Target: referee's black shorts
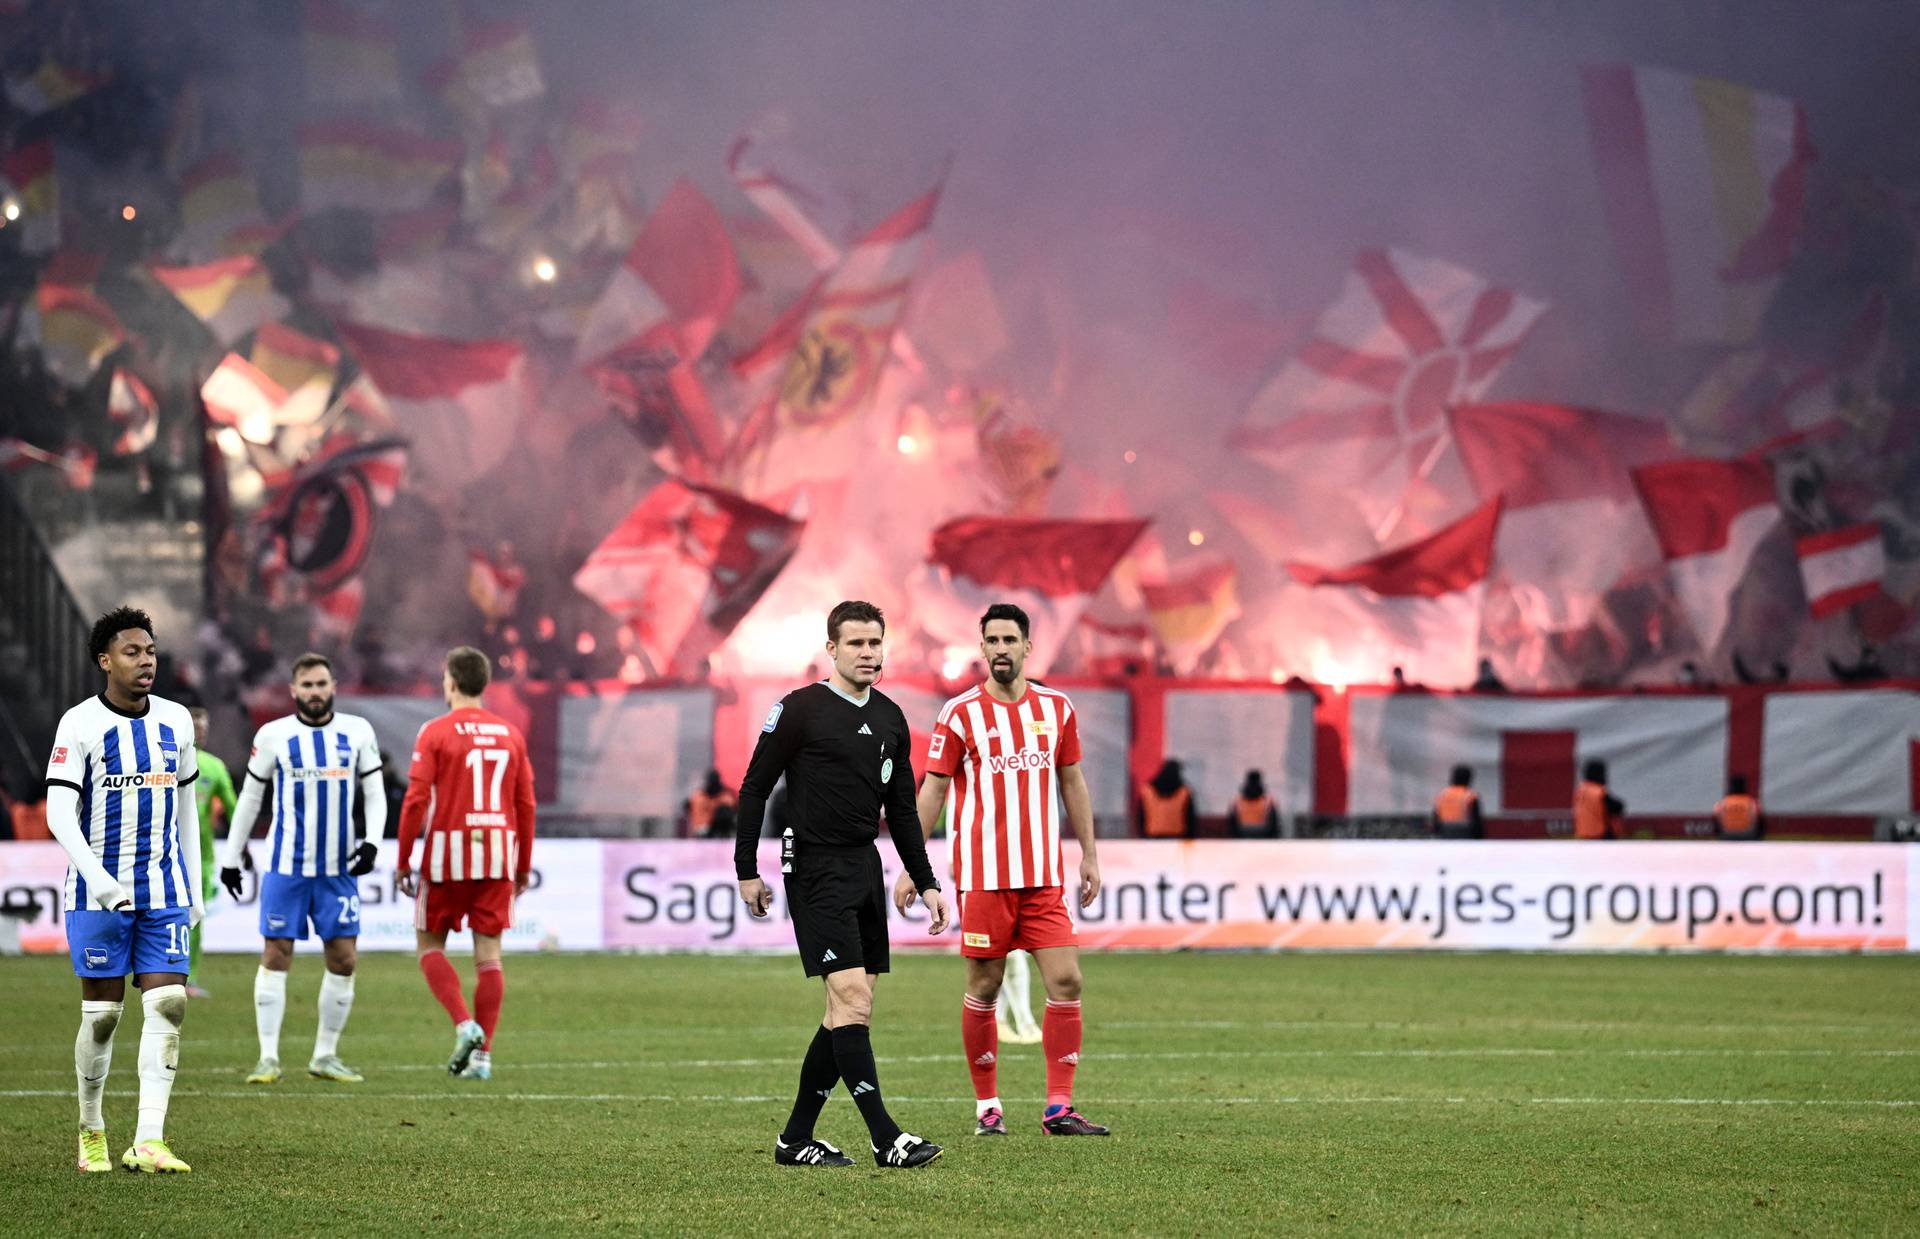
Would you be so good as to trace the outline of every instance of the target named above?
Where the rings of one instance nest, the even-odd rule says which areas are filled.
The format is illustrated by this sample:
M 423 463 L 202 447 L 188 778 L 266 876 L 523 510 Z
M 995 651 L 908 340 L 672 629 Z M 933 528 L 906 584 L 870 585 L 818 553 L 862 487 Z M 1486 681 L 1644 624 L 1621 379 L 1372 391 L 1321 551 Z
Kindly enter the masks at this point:
M 805 974 L 812 977 L 855 967 L 870 973 L 889 972 L 887 905 L 880 857 L 876 846 L 835 847 L 803 844 L 796 848 L 793 873 L 786 877 L 786 897 Z

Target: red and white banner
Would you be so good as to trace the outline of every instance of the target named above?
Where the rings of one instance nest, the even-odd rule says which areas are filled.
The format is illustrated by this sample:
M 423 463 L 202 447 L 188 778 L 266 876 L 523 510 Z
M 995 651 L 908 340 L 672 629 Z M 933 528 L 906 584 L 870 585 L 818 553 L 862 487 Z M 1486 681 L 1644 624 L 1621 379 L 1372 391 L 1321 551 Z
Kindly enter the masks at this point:
M 1834 615 L 1880 594 L 1885 572 L 1885 557 L 1880 526 L 1876 523 L 1863 523 L 1797 538 L 1795 543 L 1810 614 L 1816 619 Z

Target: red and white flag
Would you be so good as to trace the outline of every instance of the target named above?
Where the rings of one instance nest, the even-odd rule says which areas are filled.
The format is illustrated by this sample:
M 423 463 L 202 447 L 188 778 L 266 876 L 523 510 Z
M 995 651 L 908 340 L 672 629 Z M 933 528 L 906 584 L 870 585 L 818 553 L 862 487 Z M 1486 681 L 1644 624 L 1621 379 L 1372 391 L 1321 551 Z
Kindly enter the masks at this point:
M 1439 487 L 1448 467 L 1447 408 L 1481 398 L 1547 306 L 1453 264 L 1396 250 L 1361 252 L 1338 298 L 1292 357 L 1255 397 L 1231 443 L 1292 480 L 1343 495 L 1358 507 L 1381 540 L 1391 535 L 1411 502 L 1410 486 Z
M 1285 565 L 1293 580 L 1316 589 L 1315 600 L 1341 606 L 1354 620 L 1337 658 L 1348 667 L 1367 668 L 1366 676 L 1384 681 L 1387 668 L 1398 664 L 1415 681 L 1443 686 L 1466 685 L 1475 673 L 1482 606 L 1503 506 L 1497 498 L 1467 516 L 1419 540 L 1357 564 L 1335 569 L 1295 562 Z
M 803 523 L 727 491 L 669 479 L 643 498 L 592 552 L 574 576 L 573 585 L 633 630 L 655 676 L 697 671 L 777 577 L 798 548 Z
M 112 450 L 115 455 L 125 456 L 139 453 L 151 446 L 157 437 L 159 407 L 155 396 L 145 383 L 123 367 L 116 367 L 110 388 L 108 412 L 114 435 Z
M 235 340 L 288 311 L 288 305 L 273 288 L 266 265 L 257 257 L 243 255 L 189 267 L 154 265 L 148 268 L 153 277 L 201 321 L 222 345 L 231 345 Z
M 228 353 L 202 384 L 201 397 L 209 419 L 216 424 L 233 427 L 249 442 L 263 445 L 273 443 L 281 409 L 287 399 L 287 392 L 269 376 L 252 363 L 236 354 Z
M 1781 521 L 1772 469 L 1766 462 L 1745 458 L 1733 460 L 1682 460 L 1634 469 L 1633 477 L 1667 564 L 1670 579 L 1703 653 L 1710 654 L 1718 646 L 1729 622 L 1732 596 L 1744 578 L 1757 548 Z
M 817 271 L 829 271 L 842 261 L 841 245 L 831 234 L 831 222 L 822 227 L 821 217 L 833 209 L 829 195 L 798 168 L 791 150 L 775 152 L 763 133 L 750 132 L 737 138 L 728 151 L 727 167 L 744 194 L 804 251 Z
M 507 556 L 498 561 L 483 551 L 470 551 L 467 584 L 468 595 L 490 626 L 511 616 L 517 608 L 521 591 L 526 583 L 526 570 Z
M 742 279 L 733 247 L 720 216 L 698 189 L 684 179 L 677 181 L 644 226 L 622 264 L 617 267 L 578 340 L 575 357 L 588 364 L 614 352 L 635 347 L 672 349 L 681 361 L 697 360 L 727 315 L 741 291 Z
M 249 358 L 252 364 L 281 387 L 286 393 L 275 416 L 284 425 L 305 425 L 317 421 L 326 410 L 337 376 L 341 352 L 332 343 L 306 335 L 279 322 L 263 323 L 256 334 Z
M 1800 236 L 1809 166 L 1815 157 L 1798 102 L 1736 84 L 1649 67 L 1609 64 L 1582 68 L 1582 86 L 1604 206 L 1628 288 L 1646 333 L 1658 339 L 1741 344 L 1751 339 Z
M 1189 675 L 1229 625 L 1241 615 L 1237 594 L 1237 569 L 1230 560 L 1219 559 L 1187 568 L 1163 582 L 1143 582 L 1141 587 L 1155 638 L 1176 675 Z
M 947 648 L 972 649 L 979 645 L 979 617 L 993 602 L 1012 602 L 1029 612 L 1037 641 L 1028 668 L 1031 674 L 1042 675 L 1075 628 L 1083 611 L 1148 525 L 1146 519 L 1092 520 L 974 516 L 950 521 L 933 532 L 928 564 L 911 583 L 918 625 L 936 641 Z
M 739 447 L 743 491 L 754 496 L 778 493 L 800 484 L 845 476 L 860 456 L 865 418 L 893 350 L 893 342 L 938 204 L 941 190 L 937 187 L 891 215 L 854 245 L 835 269 L 747 355 L 735 362 L 736 369 L 750 379 L 780 366 L 776 388 L 768 400 L 750 416 Z
M 1797 538 L 1795 546 L 1811 617 L 1818 619 L 1839 613 L 1853 605 L 1873 599 L 1881 593 L 1886 568 L 1881 529 L 1877 523 L 1862 523 Z
M 1659 565 L 1661 554 L 1633 485 L 1630 469 L 1675 455 L 1664 423 L 1650 419 L 1544 403 L 1513 402 L 1456 407 L 1448 416 L 1464 469 L 1481 501 L 1504 497 L 1505 505 L 1495 549 L 1495 575 L 1510 587 L 1528 626 L 1542 632 L 1583 627 L 1606 591 L 1637 569 Z
M 340 323 L 340 337 L 378 393 L 390 422 L 413 446 L 412 460 L 435 484 L 465 486 L 500 464 L 514 445 L 524 407 L 524 352 L 520 344 L 505 340 L 462 341 L 386 330 L 358 324 Z

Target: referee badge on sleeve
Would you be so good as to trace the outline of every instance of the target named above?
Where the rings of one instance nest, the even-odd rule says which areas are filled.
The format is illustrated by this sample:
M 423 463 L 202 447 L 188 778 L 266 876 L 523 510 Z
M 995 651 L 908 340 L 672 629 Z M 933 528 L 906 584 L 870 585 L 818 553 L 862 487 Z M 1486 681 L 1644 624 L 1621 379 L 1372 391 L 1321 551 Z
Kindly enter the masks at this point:
M 784 702 L 776 702 L 771 708 L 762 726 L 763 733 L 770 733 L 775 730 L 784 709 Z
M 884 784 L 890 782 L 894 764 L 892 759 L 888 758 L 883 761 L 880 776 L 880 781 Z

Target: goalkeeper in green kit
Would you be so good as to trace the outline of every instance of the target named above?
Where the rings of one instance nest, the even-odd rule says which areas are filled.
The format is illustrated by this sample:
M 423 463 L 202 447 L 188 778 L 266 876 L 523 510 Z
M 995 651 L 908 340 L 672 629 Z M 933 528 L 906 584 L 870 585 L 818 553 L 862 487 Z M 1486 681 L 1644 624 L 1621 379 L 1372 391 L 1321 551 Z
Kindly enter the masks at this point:
M 222 823 L 231 822 L 236 802 L 236 794 L 227 765 L 206 748 L 209 726 L 209 712 L 206 707 L 195 705 L 190 710 L 195 730 L 195 745 L 199 776 L 195 789 L 198 799 L 201 856 L 214 856 L 215 808 Z M 209 992 L 197 984 L 202 926 L 195 924 L 190 933 L 189 975 L 186 991 L 189 998 L 206 998 Z M 202 876 L 204 905 L 210 907 L 219 889 L 217 866 L 202 864 Z

